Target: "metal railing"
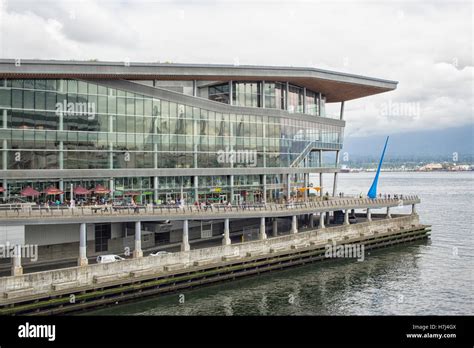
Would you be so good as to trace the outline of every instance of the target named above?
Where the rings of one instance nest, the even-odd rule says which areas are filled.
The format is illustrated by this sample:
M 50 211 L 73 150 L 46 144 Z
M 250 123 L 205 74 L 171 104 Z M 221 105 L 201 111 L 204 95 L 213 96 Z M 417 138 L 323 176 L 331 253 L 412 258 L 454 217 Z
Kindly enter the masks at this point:
M 165 219 L 167 215 L 186 214 L 198 215 L 200 216 L 208 214 L 224 214 L 264 211 L 270 212 L 295 211 L 302 210 L 306 211 L 317 210 L 330 210 L 373 207 L 378 208 L 388 206 L 402 206 L 420 203 L 418 196 L 404 196 L 400 198 L 381 198 L 371 199 L 367 198 L 339 197 L 310 202 L 298 202 L 278 204 L 276 203 L 263 203 L 234 205 L 214 204 L 202 206 L 194 205 L 151 205 L 123 206 L 103 205 L 76 207 L 59 206 L 47 207 L 35 205 L 26 206 L 4 205 L 0 205 L 0 220 L 6 218 L 53 217 L 98 216 L 153 215 L 160 216 Z

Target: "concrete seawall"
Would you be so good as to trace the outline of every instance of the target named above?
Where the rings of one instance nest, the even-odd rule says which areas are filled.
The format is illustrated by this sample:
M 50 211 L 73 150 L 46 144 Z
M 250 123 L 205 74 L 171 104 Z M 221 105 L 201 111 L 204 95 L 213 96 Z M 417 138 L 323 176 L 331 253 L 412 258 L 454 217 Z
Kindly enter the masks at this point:
M 217 264 L 227 260 L 243 259 L 253 254 L 269 254 L 278 250 L 285 250 L 304 245 L 327 243 L 329 238 L 336 241 L 359 236 L 362 232 L 366 236 L 412 227 L 419 225 L 418 214 L 408 215 L 348 225 L 319 229 L 262 240 L 248 242 L 173 253 L 152 257 L 152 256 L 126 260 L 108 264 L 98 264 L 54 270 L 0 278 L 0 292 L 3 296 L 0 300 L 0 305 L 20 301 L 24 298 L 31 298 L 47 296 L 74 290 L 79 288 L 102 287 L 117 280 L 136 277 L 141 274 L 168 274 L 175 270 L 190 269 L 204 265 Z

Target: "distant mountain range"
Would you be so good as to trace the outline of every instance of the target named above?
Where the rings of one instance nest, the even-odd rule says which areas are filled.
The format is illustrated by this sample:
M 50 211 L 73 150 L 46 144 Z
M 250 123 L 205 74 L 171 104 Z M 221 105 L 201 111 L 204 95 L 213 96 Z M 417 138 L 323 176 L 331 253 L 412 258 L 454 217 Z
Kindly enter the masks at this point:
M 344 140 L 344 144 L 343 153 L 347 152 L 349 156 L 349 162 L 366 162 L 377 161 L 379 160 L 386 136 L 389 135 L 390 138 L 385 157 L 385 162 L 414 161 L 448 161 L 453 162 L 453 154 L 456 153 L 458 157 L 457 162 L 472 162 L 474 158 L 474 124 L 468 126 L 428 131 L 419 131 L 406 133 L 379 135 L 363 137 L 347 136 Z

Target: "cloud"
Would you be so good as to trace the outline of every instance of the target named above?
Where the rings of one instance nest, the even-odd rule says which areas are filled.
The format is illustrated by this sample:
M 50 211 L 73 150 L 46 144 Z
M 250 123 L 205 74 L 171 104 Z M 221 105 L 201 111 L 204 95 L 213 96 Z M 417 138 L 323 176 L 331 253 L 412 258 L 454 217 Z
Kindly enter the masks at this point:
M 370 2 L 242 1 L 206 1 L 197 3 L 184 1 L 27 1 L 4 1 L 0 13 L 0 55 L 4 58 L 81 59 L 148 61 L 165 61 L 190 63 L 257 64 L 265 65 L 310 66 L 400 81 L 397 91 L 348 102 L 345 109 L 347 124 L 346 134 L 351 136 L 403 132 L 422 128 L 435 129 L 472 123 L 473 86 L 472 2 L 418 2 Z M 338 112 L 338 105 L 329 105 L 329 112 Z M 410 115 L 409 106 L 418 110 L 416 115 Z

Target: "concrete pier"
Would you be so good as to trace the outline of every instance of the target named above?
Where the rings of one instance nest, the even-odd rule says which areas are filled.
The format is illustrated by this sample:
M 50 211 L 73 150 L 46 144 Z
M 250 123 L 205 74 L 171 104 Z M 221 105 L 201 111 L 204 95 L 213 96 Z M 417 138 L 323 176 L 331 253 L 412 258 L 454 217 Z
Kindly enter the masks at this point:
M 372 221 L 371 215 L 371 211 L 370 208 L 367 208 L 367 217 L 366 215 L 367 221 Z
M 183 223 L 183 234 L 181 247 L 181 251 L 188 251 L 190 250 L 189 237 L 189 227 L 188 220 L 184 220 Z
M 292 216 L 291 233 L 295 234 L 296 233 L 298 232 L 298 227 L 297 216 L 293 215 L 295 216 Z
M 224 222 L 224 234 L 222 244 L 225 245 L 230 245 L 231 243 L 230 236 L 229 219 L 225 219 Z
M 79 244 L 80 242 L 79 249 L 79 253 L 78 266 L 85 266 L 88 264 L 87 253 L 87 237 L 86 224 L 81 222 L 80 227 L 80 239 Z
M 412 215 L 416 215 L 417 213 L 416 209 L 416 205 L 414 204 L 412 204 L 412 208 L 411 213 Z
M 348 209 L 346 209 L 344 215 L 344 225 L 348 225 L 350 224 L 349 219 L 349 214 L 350 210 Z
M 309 226 L 310 228 L 314 228 L 314 214 L 309 214 Z
M 22 250 L 21 245 L 17 244 L 16 246 L 15 244 L 15 253 L 13 258 L 12 275 L 13 276 L 18 276 L 23 274 L 23 269 L 21 263 L 21 252 Z
M 272 224 L 272 231 L 273 237 L 277 237 L 278 235 L 278 222 L 277 218 L 274 218 Z
M 145 257 L 137 259 L 130 259 L 107 264 L 94 264 L 80 268 L 76 267 L 37 272 L 0 278 L 0 314 L 20 314 L 25 313 L 52 314 L 51 299 L 54 299 L 54 313 L 58 314 L 63 312 L 77 310 L 76 305 L 69 303 L 69 293 L 79 294 L 87 286 L 89 307 L 104 304 L 104 291 L 110 291 L 112 297 L 107 301 L 111 304 L 124 299 L 128 296 L 123 290 L 136 292 L 140 296 L 150 296 L 165 292 L 168 285 L 170 291 L 176 290 L 177 282 L 186 281 L 190 288 L 198 286 L 205 275 L 206 279 L 214 278 L 216 282 L 227 279 L 227 275 L 239 268 L 246 272 L 236 272 L 233 276 L 240 274 L 249 275 L 248 270 L 258 275 L 260 271 L 259 266 L 255 266 L 255 262 L 261 263 L 261 268 L 265 269 L 269 265 L 280 265 L 284 263 L 289 266 L 321 260 L 324 255 L 324 245 L 336 235 L 342 244 L 363 243 L 368 251 L 373 247 L 377 248 L 429 238 L 429 226 L 421 225 L 417 215 L 395 215 L 390 219 L 386 219 L 384 214 L 379 214 L 373 222 L 361 222 L 349 225 L 335 225 L 324 229 L 304 231 L 297 234 L 289 234 L 265 240 L 256 240 L 236 244 L 231 248 L 222 245 L 201 249 L 169 253 L 158 257 Z M 315 247 L 305 250 L 294 245 L 306 245 Z M 157 288 L 156 283 L 157 277 L 164 282 Z M 194 278 L 189 278 L 189 274 L 195 274 Z M 104 286 L 111 288 L 104 290 Z
M 143 257 L 143 252 L 141 246 L 141 223 L 140 221 L 136 221 L 135 224 L 135 236 L 134 241 L 135 245 L 133 253 L 133 258 L 138 258 Z
M 260 220 L 259 238 L 261 240 L 267 239 L 265 223 L 265 219 L 263 216 Z
M 386 216 L 386 217 L 390 219 L 391 218 L 390 207 L 387 207 Z

